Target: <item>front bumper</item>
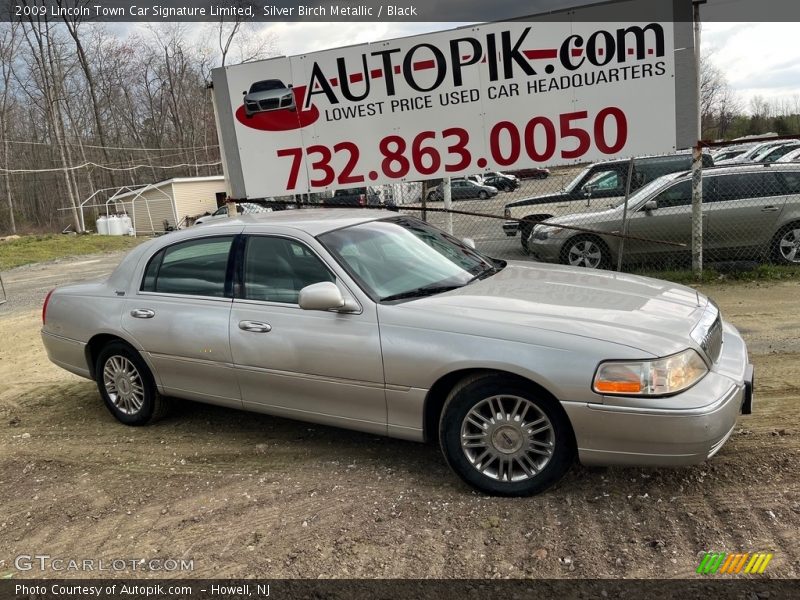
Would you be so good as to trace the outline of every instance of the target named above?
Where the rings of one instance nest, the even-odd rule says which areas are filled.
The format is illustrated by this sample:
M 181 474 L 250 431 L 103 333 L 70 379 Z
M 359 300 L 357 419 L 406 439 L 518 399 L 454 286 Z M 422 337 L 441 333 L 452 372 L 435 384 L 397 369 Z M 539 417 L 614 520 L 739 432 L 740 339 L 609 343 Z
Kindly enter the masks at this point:
M 519 223 L 516 221 L 507 221 L 503 223 L 502 227 L 506 235 L 510 237 L 516 236 L 519 229 Z
M 534 238 L 532 235 L 528 241 L 528 247 L 529 253 L 539 260 L 546 262 L 560 262 L 561 252 L 565 239 L 559 236 L 551 236 L 543 240 Z
M 571 421 L 575 434 L 581 463 L 588 465 L 661 466 L 697 464 L 710 458 L 719 450 L 733 432 L 739 413 L 747 414 L 752 405 L 753 370 L 748 361 L 746 345 L 735 328 L 724 323 L 722 353 L 710 372 L 696 385 L 683 393 L 652 403 L 659 408 L 643 407 L 642 399 L 632 400 L 626 405 L 624 400 L 607 398 L 609 402 L 592 404 L 567 402 L 562 403 Z

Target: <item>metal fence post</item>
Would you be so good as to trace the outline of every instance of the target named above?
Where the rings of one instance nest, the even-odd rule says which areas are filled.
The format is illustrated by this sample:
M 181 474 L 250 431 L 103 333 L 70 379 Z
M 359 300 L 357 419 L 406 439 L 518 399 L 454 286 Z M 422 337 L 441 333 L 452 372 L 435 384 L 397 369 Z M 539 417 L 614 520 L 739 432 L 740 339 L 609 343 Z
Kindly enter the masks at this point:
M 624 252 L 625 238 L 628 222 L 627 223 L 628 202 L 630 195 L 631 183 L 633 175 L 634 163 L 634 158 L 632 157 L 629 162 L 625 190 L 621 232 L 623 236 L 620 240 L 620 244 L 618 254 L 617 267 L 616 271 L 621 272 Z
M 692 216 L 691 220 L 692 232 L 691 240 L 692 246 L 692 270 L 695 276 L 699 277 L 702 273 L 703 267 L 703 235 L 702 192 L 702 148 L 699 142 L 692 150 Z
M 450 211 L 452 208 L 451 183 L 451 179 L 448 177 L 443 180 L 443 206 L 446 211 Z M 453 236 L 453 216 L 451 212 L 446 212 L 446 232 Z
M 702 130 L 700 104 L 700 53 L 701 31 L 699 6 L 705 0 L 698 0 L 693 3 L 694 39 L 695 60 L 697 83 L 697 142 L 692 151 L 692 218 L 691 222 L 692 232 L 691 240 L 692 246 L 692 271 L 696 278 L 702 274 L 703 262 L 702 183 L 702 149 L 701 144 Z

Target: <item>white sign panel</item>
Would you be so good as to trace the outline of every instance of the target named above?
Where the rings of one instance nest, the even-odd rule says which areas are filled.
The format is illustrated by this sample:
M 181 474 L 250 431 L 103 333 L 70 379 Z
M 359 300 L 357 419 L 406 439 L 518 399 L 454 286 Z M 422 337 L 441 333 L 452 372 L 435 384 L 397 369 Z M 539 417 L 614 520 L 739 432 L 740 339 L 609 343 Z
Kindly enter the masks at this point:
M 220 129 L 232 127 L 234 131 L 221 131 L 228 170 L 237 168 L 233 194 L 252 198 L 462 175 L 486 171 L 554 165 L 673 151 L 676 146 L 675 57 L 673 23 L 534 22 L 522 21 L 487 24 L 414 37 L 227 67 L 213 72 Z

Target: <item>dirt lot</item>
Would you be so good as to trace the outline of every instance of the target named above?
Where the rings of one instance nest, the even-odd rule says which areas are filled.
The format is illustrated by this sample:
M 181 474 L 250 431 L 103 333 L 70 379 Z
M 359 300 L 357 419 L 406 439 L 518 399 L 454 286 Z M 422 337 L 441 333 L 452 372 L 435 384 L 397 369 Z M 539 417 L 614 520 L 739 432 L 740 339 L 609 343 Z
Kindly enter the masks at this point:
M 11 301 L 0 313 L 0 576 L 42 576 L 39 572 L 16 573 L 14 557 L 23 553 L 82 559 L 193 558 L 195 570 L 172 575 L 200 577 L 692 577 L 703 550 L 737 552 L 774 551 L 767 577 L 800 577 L 800 322 L 797 315 L 798 282 L 704 286 L 748 340 L 757 374 L 756 414 L 744 418 L 729 442 L 711 462 L 692 468 L 590 470 L 577 465 L 553 491 L 530 499 L 495 499 L 474 493 L 451 474 L 435 448 L 269 417 L 187 403 L 158 425 L 136 429 L 119 426 L 102 406 L 94 384 L 63 372 L 47 361 L 38 336 L 41 298 L 51 285 L 109 271 L 119 254 L 22 268 L 4 274 Z

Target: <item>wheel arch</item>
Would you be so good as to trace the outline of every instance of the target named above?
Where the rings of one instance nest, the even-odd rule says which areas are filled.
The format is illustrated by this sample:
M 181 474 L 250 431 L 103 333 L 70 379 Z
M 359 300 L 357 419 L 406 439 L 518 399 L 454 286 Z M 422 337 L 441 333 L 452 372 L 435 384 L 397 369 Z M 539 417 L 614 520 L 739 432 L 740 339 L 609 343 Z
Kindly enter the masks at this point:
M 129 346 L 138 353 L 147 365 L 156 381 L 157 385 L 159 383 L 152 365 L 150 361 L 133 341 L 113 332 L 102 332 L 96 334 L 89 339 L 85 346 L 84 350 L 90 375 L 94 379 L 96 376 L 96 364 L 99 354 L 105 346 L 112 342 L 121 342 Z
M 544 386 L 528 377 L 510 371 L 497 368 L 476 367 L 472 368 L 463 368 L 448 372 L 437 379 L 427 392 L 423 407 L 423 438 L 426 443 L 431 442 L 437 443 L 439 436 L 439 421 L 446 401 L 451 391 L 467 378 L 489 376 L 498 376 L 531 387 L 541 394 L 551 399 L 555 408 L 562 413 L 567 423 L 569 423 L 573 446 L 577 447 L 574 430 L 567 413 L 556 396 Z

